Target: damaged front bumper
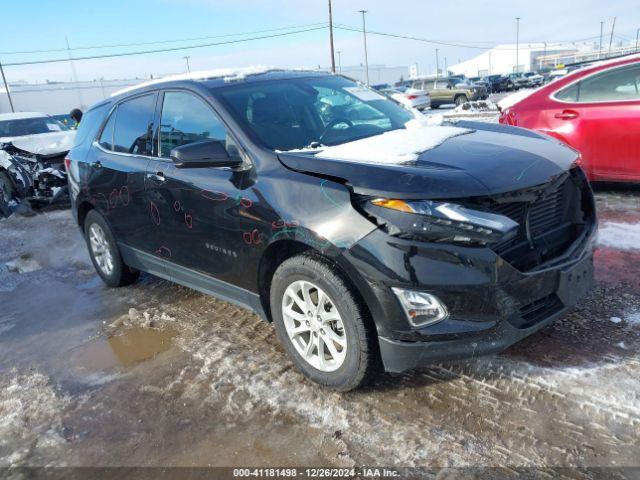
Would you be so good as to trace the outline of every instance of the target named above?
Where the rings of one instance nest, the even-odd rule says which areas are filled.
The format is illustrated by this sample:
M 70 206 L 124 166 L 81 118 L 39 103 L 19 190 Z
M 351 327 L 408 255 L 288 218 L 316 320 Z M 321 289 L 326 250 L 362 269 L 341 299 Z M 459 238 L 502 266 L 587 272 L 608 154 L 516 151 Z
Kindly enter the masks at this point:
M 67 151 L 46 155 L 34 154 L 18 148 L 9 143 L 0 145 L 0 170 L 8 175 L 11 182 L 11 199 L 16 201 L 25 200 L 34 205 L 48 205 L 68 200 L 67 176 L 64 166 L 64 159 Z M 0 199 L 5 199 L 5 195 L 0 195 Z M 3 205 L 5 211 L 9 206 Z
M 438 361 L 476 357 L 499 352 L 561 317 L 577 304 L 589 291 L 593 282 L 593 256 L 596 228 L 593 222 L 589 227 L 572 256 L 563 263 L 523 273 L 488 248 L 471 248 L 441 244 L 422 244 L 389 236 L 379 230 L 372 233 L 347 252 L 348 259 L 364 276 L 372 295 L 364 295 L 378 329 L 379 345 L 385 371 L 400 372 Z M 423 327 L 413 327 L 407 320 L 406 314 L 391 287 L 427 292 L 441 301 L 448 311 L 447 318 L 434 324 Z

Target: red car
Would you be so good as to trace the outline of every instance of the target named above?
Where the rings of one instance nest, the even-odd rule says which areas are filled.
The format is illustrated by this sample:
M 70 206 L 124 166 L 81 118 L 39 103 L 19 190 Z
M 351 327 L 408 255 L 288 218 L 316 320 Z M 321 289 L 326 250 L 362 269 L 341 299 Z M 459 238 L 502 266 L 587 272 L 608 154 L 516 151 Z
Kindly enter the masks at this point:
M 628 57 L 600 62 L 573 72 L 536 90 L 528 96 L 510 106 L 507 98 L 499 119 L 500 123 L 532 129 L 555 137 L 581 152 L 582 156 L 582 166 L 591 181 L 640 181 L 640 54 Z

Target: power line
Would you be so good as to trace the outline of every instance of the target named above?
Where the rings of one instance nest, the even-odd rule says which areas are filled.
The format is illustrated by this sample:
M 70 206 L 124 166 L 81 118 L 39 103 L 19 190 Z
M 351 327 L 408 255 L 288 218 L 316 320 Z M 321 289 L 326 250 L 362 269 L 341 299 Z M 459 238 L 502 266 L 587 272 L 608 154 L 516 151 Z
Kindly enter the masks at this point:
M 367 30 L 368 34 L 418 41 L 425 43 L 455 47 L 466 48 L 481 50 L 486 50 L 496 45 L 497 42 L 483 42 L 487 44 L 483 46 L 478 45 L 482 42 L 472 42 L 467 43 L 452 41 L 444 41 L 429 39 L 408 35 L 377 31 Z M 342 30 L 357 32 L 361 32 L 360 28 L 350 26 L 342 24 L 334 24 L 334 28 Z M 550 43 L 576 43 L 593 39 L 598 37 L 589 37 L 584 39 L 567 41 L 547 42 Z M 511 50 L 515 51 L 517 49 L 505 47 L 499 48 L 496 47 L 497 50 Z M 537 43 L 544 43 L 542 42 L 532 42 L 530 41 L 526 44 Z M 469 43 L 476 43 L 477 45 L 472 45 Z
M 158 40 L 154 41 L 112 44 L 93 45 L 89 46 L 79 46 L 71 48 L 72 51 L 122 47 L 139 46 L 159 44 L 176 43 L 190 41 L 195 41 L 246 35 L 258 34 L 285 30 L 327 26 L 327 22 L 317 23 L 269 29 L 218 35 L 195 37 L 176 39 Z M 28 50 L 18 51 L 0 52 L 0 55 L 11 55 L 41 53 L 66 52 L 68 48 L 56 48 L 54 49 Z
M 325 29 L 328 26 L 324 25 L 323 26 L 269 35 L 258 36 L 240 39 L 209 43 L 159 49 L 147 50 L 128 52 L 123 52 L 108 54 L 86 56 L 82 57 L 72 57 L 71 60 L 76 61 L 119 57 L 159 53 L 177 51 L 232 44 L 279 37 L 303 33 Z M 11 66 L 19 66 L 66 62 L 70 61 L 70 58 L 59 58 L 31 61 L 4 63 L 4 67 Z

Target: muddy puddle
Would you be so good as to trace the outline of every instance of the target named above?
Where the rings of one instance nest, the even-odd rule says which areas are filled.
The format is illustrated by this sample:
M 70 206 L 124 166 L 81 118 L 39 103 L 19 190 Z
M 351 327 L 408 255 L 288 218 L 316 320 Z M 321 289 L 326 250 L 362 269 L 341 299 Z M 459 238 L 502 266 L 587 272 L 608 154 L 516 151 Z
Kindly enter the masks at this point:
M 169 349 L 173 344 L 173 339 L 177 335 L 176 331 L 169 329 L 160 330 L 140 327 L 132 327 L 111 335 L 104 339 L 97 339 L 76 350 L 75 355 L 71 357 L 71 362 L 79 366 L 79 369 L 93 372 L 98 371 L 106 371 L 131 367 L 139 363 L 153 358 Z

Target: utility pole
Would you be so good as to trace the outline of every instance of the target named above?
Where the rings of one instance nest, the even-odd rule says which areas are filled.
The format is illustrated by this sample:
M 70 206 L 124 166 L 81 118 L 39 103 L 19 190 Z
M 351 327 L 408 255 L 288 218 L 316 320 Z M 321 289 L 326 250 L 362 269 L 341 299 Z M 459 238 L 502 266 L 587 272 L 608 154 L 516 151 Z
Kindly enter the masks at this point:
M 367 44 L 366 29 L 366 25 L 365 14 L 368 12 L 365 10 L 361 10 L 359 11 L 362 15 L 363 32 L 364 44 L 365 62 L 366 76 L 366 85 L 369 85 L 369 74 L 368 59 Z
M 488 67 L 489 75 L 493 74 L 492 73 L 491 58 L 491 50 L 489 50 L 488 53 L 488 57 L 489 69 Z
M 436 80 L 439 76 L 439 56 L 438 58 L 439 49 L 437 48 L 435 49 L 436 59 Z
M 602 20 L 600 23 L 600 38 L 598 54 L 598 59 L 600 59 L 602 50 L 603 32 L 603 26 L 604 22 Z
M 185 59 L 186 63 L 187 73 L 190 73 L 190 69 L 189 60 L 190 56 L 184 56 L 183 58 Z
M 635 52 L 637 53 L 638 51 L 639 40 L 640 32 L 640 28 L 638 28 L 636 34 Z
M 611 51 L 613 38 L 616 20 L 616 17 L 614 17 L 614 18 L 611 31 L 608 53 L 609 58 L 611 55 Z
M 333 26 L 332 13 L 332 0 L 328 0 L 329 16 L 329 27 L 330 41 L 331 63 L 331 69 L 332 73 L 336 73 L 334 50 Z
M 68 55 L 74 83 L 76 84 L 76 90 L 78 98 L 80 104 L 80 108 L 84 108 L 82 95 L 78 83 L 78 79 L 77 74 L 73 60 L 71 52 L 70 44 L 67 37 L 65 35 L 65 39 L 67 46 Z
M 0 61 L 0 74 L 1 74 L 4 86 L 10 106 L 12 114 L 16 112 L 15 111 L 11 95 L 2 66 L 1 62 Z
M 343 72 L 342 71 L 341 68 L 341 51 L 339 50 L 336 52 L 338 56 L 338 65 L 339 73 Z
M 542 70 L 543 62 L 546 62 L 547 43 L 545 40 L 544 44 L 543 57 L 540 63 L 540 64 L 539 70 L 541 71 Z
M 520 17 L 516 17 L 516 58 L 515 73 L 518 73 L 519 69 L 519 25 Z
M 444 60 L 444 76 L 447 77 L 448 75 L 448 71 L 447 58 L 445 55 Z

